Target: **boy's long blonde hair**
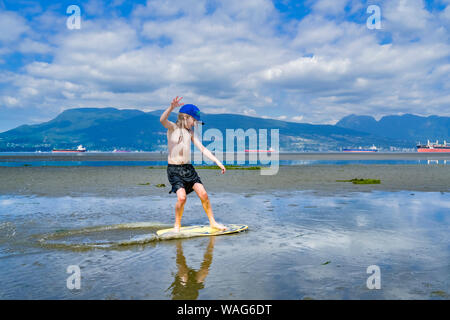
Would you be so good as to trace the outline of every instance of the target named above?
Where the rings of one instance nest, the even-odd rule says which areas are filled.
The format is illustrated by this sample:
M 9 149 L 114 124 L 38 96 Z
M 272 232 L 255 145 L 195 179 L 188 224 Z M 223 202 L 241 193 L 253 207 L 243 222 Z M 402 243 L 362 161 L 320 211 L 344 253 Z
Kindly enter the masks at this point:
M 175 123 L 177 127 L 181 129 L 183 128 L 187 130 L 191 135 L 193 134 L 193 130 L 187 127 L 187 121 L 191 116 L 187 114 L 183 113 L 178 113 L 178 117 L 176 123 Z M 182 143 L 180 142 L 183 141 L 183 134 L 180 134 L 180 137 L 178 143 Z M 197 127 L 197 123 L 198 122 L 194 121 L 194 127 Z

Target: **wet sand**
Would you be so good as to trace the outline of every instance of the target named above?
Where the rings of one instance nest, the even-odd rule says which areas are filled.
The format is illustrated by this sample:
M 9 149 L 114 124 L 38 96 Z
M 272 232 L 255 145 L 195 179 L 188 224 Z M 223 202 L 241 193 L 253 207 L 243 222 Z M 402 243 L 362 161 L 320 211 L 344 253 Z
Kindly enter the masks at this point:
M 198 173 L 208 191 L 213 192 L 244 193 L 265 193 L 274 191 L 307 190 L 313 190 L 331 193 L 338 193 L 381 190 L 388 191 L 407 190 L 445 192 L 450 192 L 450 167 L 446 165 L 309 165 L 305 166 L 280 166 L 278 173 L 272 176 L 262 176 L 259 170 L 228 170 L 223 176 L 219 170 L 198 168 Z M 128 166 L 113 166 L 99 167 L 73 166 L 71 167 L 0 167 L 0 194 L 21 195 L 56 196 L 79 196 L 86 195 L 106 197 L 160 195 L 167 195 L 170 190 L 170 185 L 167 179 L 166 167 Z M 381 184 L 363 185 L 357 185 L 350 182 L 336 182 L 336 180 L 346 180 L 355 178 L 380 179 Z M 165 184 L 165 187 L 157 187 L 156 184 Z

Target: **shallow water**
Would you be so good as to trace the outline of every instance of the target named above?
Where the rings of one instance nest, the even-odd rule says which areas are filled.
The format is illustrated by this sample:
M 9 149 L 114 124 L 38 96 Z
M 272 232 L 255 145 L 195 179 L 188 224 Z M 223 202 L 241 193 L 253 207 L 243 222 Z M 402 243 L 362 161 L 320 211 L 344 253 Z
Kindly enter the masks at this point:
M 174 198 L 163 193 L 144 196 L 109 196 L 82 194 L 78 196 L 53 196 L 5 194 L 0 196 L 0 299 L 294 299 L 448 299 L 450 262 L 449 232 L 450 228 L 450 194 L 446 192 L 396 191 L 374 190 L 367 192 L 348 190 L 335 190 L 291 190 L 264 192 L 254 190 L 246 192 L 210 191 L 210 196 L 217 221 L 224 223 L 240 223 L 249 225 L 249 230 L 240 234 L 166 241 L 151 241 L 145 244 L 91 248 L 76 246 L 81 243 L 110 242 L 115 243 L 145 234 L 151 235 L 173 223 Z M 207 220 L 199 200 L 194 195 L 188 197 L 182 225 L 206 224 Z M 366 285 L 369 265 L 378 265 L 381 271 L 381 290 L 369 290 Z M 66 287 L 68 265 L 78 265 L 81 271 L 81 288 L 71 290 Z M 56 240 L 71 244 L 62 248 L 44 246 L 37 240 L 55 232 L 63 235 Z M 138 228 L 127 227 L 95 229 L 96 226 L 114 226 L 140 222 L 148 223 Z M 89 232 L 71 232 L 67 230 L 85 230 Z

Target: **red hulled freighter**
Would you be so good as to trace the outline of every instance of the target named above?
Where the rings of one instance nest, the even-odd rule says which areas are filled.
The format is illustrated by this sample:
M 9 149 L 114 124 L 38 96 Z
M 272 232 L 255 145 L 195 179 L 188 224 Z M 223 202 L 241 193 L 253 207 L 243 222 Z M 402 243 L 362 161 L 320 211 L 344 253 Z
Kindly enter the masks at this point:
M 417 146 L 417 152 L 450 152 L 450 145 L 447 145 L 446 141 L 444 141 L 444 144 L 439 144 L 437 140 L 435 143 L 430 143 L 429 139 L 426 145 L 421 145 L 420 142 Z

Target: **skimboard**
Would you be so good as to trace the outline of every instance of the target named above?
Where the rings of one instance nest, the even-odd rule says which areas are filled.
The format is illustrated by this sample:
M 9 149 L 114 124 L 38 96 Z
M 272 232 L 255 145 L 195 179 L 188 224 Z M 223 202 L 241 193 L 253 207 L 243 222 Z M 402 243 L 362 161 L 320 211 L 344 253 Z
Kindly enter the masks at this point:
M 204 225 L 192 226 L 181 227 L 180 232 L 174 232 L 174 228 L 158 230 L 157 234 L 160 239 L 169 239 L 186 238 L 204 236 L 213 236 L 229 234 L 236 233 L 244 231 L 248 229 L 248 225 L 238 225 L 232 224 L 228 225 L 225 225 L 228 229 L 223 231 L 213 228 L 208 225 Z

